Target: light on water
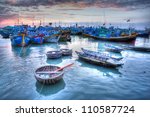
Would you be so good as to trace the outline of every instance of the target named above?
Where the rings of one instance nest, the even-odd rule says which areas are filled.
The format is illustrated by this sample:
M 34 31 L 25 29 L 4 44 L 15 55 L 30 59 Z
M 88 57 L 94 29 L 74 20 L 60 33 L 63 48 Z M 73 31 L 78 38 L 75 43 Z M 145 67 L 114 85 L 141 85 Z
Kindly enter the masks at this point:
M 115 69 L 107 68 L 100 66 L 93 65 L 83 61 L 79 60 L 77 55 L 76 55 L 75 51 L 81 51 L 81 47 L 96 51 L 104 51 L 104 46 L 107 42 L 99 41 L 87 38 L 83 38 L 79 36 L 72 36 L 72 42 L 67 42 L 55 44 L 31 45 L 25 48 L 13 47 L 11 45 L 10 40 L 0 39 L 0 79 L 0 99 L 150 99 L 150 53 L 145 53 L 128 50 L 123 51 L 121 54 L 117 54 L 111 53 L 111 55 L 122 56 L 124 57 L 123 61 L 124 65 L 121 67 Z M 63 66 L 67 64 L 74 62 L 74 65 L 64 70 L 65 72 L 63 79 L 55 85 L 43 85 L 37 82 L 34 76 L 34 72 L 38 67 L 51 64 L 59 66 Z M 59 59 L 52 60 L 46 58 L 46 52 L 52 50 L 58 50 L 61 48 L 71 48 L 73 51 L 73 55 L 70 57 L 63 57 Z M 150 46 L 150 40 L 142 38 L 137 38 L 135 43 L 131 43 L 131 45 L 142 46 Z M 110 43 L 116 45 L 120 45 L 123 43 L 114 43 Z M 127 45 L 126 42 L 122 44 Z

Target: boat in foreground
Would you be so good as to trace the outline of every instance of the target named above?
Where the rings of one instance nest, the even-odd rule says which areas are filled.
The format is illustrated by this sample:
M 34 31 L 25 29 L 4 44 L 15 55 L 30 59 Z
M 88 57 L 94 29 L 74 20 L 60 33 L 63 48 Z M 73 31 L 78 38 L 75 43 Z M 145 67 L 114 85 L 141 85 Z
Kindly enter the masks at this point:
M 79 57 L 79 58 L 92 64 L 94 64 L 103 66 L 108 67 L 114 67 L 114 68 L 122 65 L 122 63 L 116 60 L 110 58 L 100 57 L 92 55 L 87 54 L 82 52 L 77 52 L 76 50 L 76 52 Z
M 54 84 L 61 80 L 63 77 L 64 73 L 63 69 L 60 70 L 56 72 L 57 69 L 59 69 L 61 68 L 57 66 L 53 66 L 49 65 L 51 66 L 43 66 L 39 68 L 35 71 L 35 74 L 34 74 L 37 81 L 43 84 Z

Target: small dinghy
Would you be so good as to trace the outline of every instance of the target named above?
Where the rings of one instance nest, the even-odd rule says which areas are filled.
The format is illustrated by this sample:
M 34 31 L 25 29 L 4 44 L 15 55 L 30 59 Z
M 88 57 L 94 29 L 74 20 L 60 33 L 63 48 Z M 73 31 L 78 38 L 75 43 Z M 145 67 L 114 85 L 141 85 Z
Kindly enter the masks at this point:
M 48 59 L 54 59 L 62 57 L 62 51 L 48 51 L 46 54 Z
M 53 66 L 54 65 L 44 66 L 39 68 L 35 71 L 34 75 L 37 81 L 43 84 L 54 84 L 61 80 L 63 77 L 64 73 L 63 69 L 64 71 L 64 68 L 68 67 L 74 64 L 72 63 L 70 64 L 69 64 L 63 67 Z
M 72 49 L 60 49 L 62 53 L 63 56 L 68 56 L 72 55 Z

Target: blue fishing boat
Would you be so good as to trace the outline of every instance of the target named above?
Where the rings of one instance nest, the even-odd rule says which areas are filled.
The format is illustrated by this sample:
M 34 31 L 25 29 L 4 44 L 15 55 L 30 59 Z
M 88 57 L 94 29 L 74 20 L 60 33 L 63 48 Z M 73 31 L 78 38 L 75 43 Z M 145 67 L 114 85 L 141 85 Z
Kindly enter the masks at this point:
M 21 36 L 14 36 L 11 38 L 11 42 L 12 46 L 18 46 L 22 47 L 27 46 L 30 42 L 31 39 L 24 34 L 19 35 Z
M 42 44 L 44 40 L 42 37 L 34 37 L 32 38 L 31 39 L 31 43 L 36 44 Z
M 0 30 L 0 34 L 1 34 L 3 38 L 9 38 L 10 34 L 6 31 L 2 30 Z

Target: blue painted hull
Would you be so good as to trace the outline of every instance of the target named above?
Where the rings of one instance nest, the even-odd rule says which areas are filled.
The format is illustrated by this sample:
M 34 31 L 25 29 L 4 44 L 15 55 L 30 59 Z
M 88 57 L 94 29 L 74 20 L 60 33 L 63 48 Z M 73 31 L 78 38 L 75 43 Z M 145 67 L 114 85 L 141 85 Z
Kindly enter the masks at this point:
M 11 38 L 11 42 L 12 46 L 18 46 L 23 47 L 29 45 L 31 39 L 29 37 L 25 36 L 24 39 L 24 44 L 23 41 L 23 37 L 21 36 L 14 36 L 16 37 Z
M 9 38 L 9 33 L 6 33 L 2 31 L 0 31 L 0 35 L 1 34 L 3 38 Z
M 31 39 L 31 43 L 36 44 L 42 44 L 44 40 L 42 37 L 36 37 Z

